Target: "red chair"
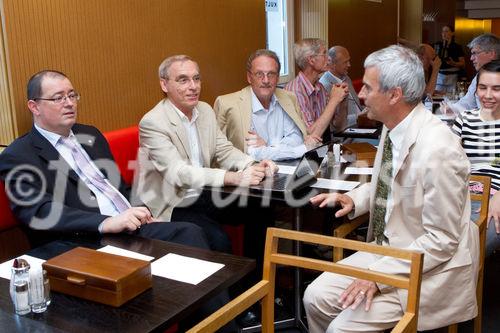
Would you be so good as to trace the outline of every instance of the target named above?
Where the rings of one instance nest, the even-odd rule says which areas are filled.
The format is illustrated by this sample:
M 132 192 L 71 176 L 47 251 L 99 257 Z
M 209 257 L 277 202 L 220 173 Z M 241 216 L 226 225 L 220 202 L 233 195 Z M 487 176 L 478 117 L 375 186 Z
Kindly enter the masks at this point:
M 360 78 L 358 79 L 352 80 L 353 87 L 357 94 L 358 92 L 358 95 L 363 85 L 362 79 Z

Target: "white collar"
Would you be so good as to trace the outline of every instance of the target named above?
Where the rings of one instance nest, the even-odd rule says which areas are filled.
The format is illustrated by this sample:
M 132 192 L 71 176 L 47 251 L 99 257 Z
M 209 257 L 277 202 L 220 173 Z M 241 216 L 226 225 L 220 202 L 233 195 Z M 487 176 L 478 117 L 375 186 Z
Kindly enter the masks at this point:
M 400 123 L 389 132 L 389 136 L 392 144 L 398 150 L 400 149 L 403 143 L 408 128 L 412 122 L 412 120 L 414 116 L 414 108 Z
M 252 103 L 252 112 L 255 113 L 265 109 L 255 94 L 253 90 L 254 89 L 251 89 Z M 270 104 L 269 109 L 269 111 L 273 110 L 275 107 L 276 102 L 277 104 L 277 99 L 274 93 L 273 93 Z
M 169 100 L 171 99 L 167 99 L 168 102 L 176 112 L 180 118 L 182 122 L 186 122 L 191 124 L 195 122 L 197 119 L 199 115 L 199 113 L 196 107 L 194 107 L 192 112 L 192 116 L 191 120 L 181 111 Z

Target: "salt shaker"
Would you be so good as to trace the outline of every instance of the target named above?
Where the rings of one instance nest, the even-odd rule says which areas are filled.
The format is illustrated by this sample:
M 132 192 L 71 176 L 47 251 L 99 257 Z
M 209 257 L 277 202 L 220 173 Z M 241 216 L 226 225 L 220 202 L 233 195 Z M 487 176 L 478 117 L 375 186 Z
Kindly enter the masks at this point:
M 47 304 L 45 299 L 44 286 L 43 274 L 41 265 L 36 265 L 31 268 L 29 273 L 29 277 L 30 281 L 29 290 L 30 299 L 31 311 L 35 313 L 41 313 L 47 310 Z
M 11 298 L 13 302 L 16 314 L 23 315 L 29 313 L 31 310 L 29 299 L 29 272 L 30 266 L 26 260 L 20 258 L 18 259 L 14 259 L 13 266 L 11 270 L 10 290 Z

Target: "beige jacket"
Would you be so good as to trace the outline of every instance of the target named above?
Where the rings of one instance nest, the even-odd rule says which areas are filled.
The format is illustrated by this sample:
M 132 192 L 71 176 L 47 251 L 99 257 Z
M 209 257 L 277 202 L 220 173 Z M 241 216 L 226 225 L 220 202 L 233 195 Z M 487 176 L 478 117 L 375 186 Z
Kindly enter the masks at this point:
M 477 315 L 476 293 L 479 251 L 479 239 L 478 228 L 470 219 L 470 200 L 468 188 L 470 165 L 458 139 L 441 121 L 419 104 L 413 111 L 414 116 L 406 134 L 392 184 L 393 205 L 387 208 L 389 216 L 385 231 L 391 246 L 424 252 L 423 275 L 419 311 L 418 330 L 428 330 L 471 319 Z M 348 193 L 354 200 L 355 210 L 351 217 L 360 215 L 374 209 L 374 195 L 381 162 L 382 149 L 379 149 L 376 157 L 372 182 Z M 389 273 L 402 274 L 409 272 L 408 262 L 386 257 L 371 264 L 370 269 Z M 406 306 L 407 294 L 404 290 L 398 291 L 402 305 Z M 384 127 L 379 147 L 383 147 L 388 129 Z M 368 235 L 368 241 L 372 241 L 372 224 L 370 220 Z
M 170 220 L 173 208 L 179 204 L 183 199 L 187 189 L 199 189 L 205 186 L 223 186 L 226 170 L 238 171 L 245 168 L 254 162 L 252 158 L 234 147 L 222 133 L 218 127 L 213 110 L 207 103 L 199 102 L 196 107 L 200 114 L 196 122 L 204 167 L 200 168 L 191 165 L 191 154 L 187 134 L 179 116 L 170 104 L 165 98 L 143 117 L 139 125 L 140 145 L 139 158 L 139 176 L 135 181 L 136 187 L 135 191 L 142 202 L 146 204 L 156 218 L 166 221 Z
M 250 128 L 252 111 L 252 107 L 251 86 L 248 86 L 237 92 L 217 97 L 214 105 L 214 109 L 216 113 L 217 121 L 222 131 L 233 144 L 237 148 L 243 151 L 247 152 L 247 147 L 244 139 Z M 274 93 L 280 105 L 301 131 L 304 137 L 307 135 L 307 131 L 296 97 L 293 93 L 278 88 Z

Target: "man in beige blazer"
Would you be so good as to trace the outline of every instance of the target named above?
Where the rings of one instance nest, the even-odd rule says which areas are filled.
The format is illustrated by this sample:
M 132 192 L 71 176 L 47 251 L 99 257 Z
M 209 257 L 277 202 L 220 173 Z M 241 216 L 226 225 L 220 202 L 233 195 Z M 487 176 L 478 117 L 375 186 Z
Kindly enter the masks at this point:
M 320 138 L 316 138 L 307 135 L 307 130 L 304 122 L 294 93 L 277 88 L 280 70 L 280 64 L 278 56 L 272 50 L 260 49 L 251 54 L 247 62 L 247 76 L 248 86 L 239 91 L 218 97 L 215 102 L 214 108 L 219 126 L 223 132 L 235 147 L 247 153 L 257 160 L 267 159 L 278 160 L 298 158 L 302 156 L 306 150 L 320 142 Z
M 212 249 L 227 252 L 231 249 L 230 242 L 225 232 L 220 227 L 215 214 L 224 203 L 220 200 L 214 203 L 210 195 L 204 194 L 200 196 L 201 189 L 205 186 L 220 187 L 226 185 L 238 186 L 242 185 L 257 184 L 267 175 L 274 173 L 276 167 L 273 162 L 265 160 L 258 164 L 249 156 L 234 147 L 218 128 L 214 112 L 209 105 L 199 100 L 201 81 L 198 64 L 185 54 L 166 58 L 159 67 L 160 85 L 167 97 L 161 101 L 141 119 L 139 126 L 140 132 L 139 176 L 136 181 L 139 198 L 147 205 L 155 218 L 167 221 L 191 221 L 198 224 L 205 230 Z
M 414 52 L 399 46 L 392 46 L 370 54 L 365 61 L 364 85 L 360 93 L 368 109 L 368 117 L 383 122 L 384 128 L 374 166 L 372 182 L 345 194 L 321 194 L 311 199 L 312 203 L 321 207 L 337 205 L 342 207 L 335 215 L 354 217 L 370 211 L 368 240 L 400 248 L 415 250 L 424 253 L 424 262 L 419 311 L 418 330 L 428 330 L 471 319 L 478 313 L 475 294 L 478 267 L 479 237 L 476 225 L 470 221 L 470 201 L 468 189 L 469 163 L 460 143 L 443 123 L 424 108 L 420 101 L 425 87 L 423 68 Z M 393 326 L 402 317 L 407 298 L 406 291 L 371 282 L 328 273 L 323 273 L 308 286 L 303 299 L 311 332 L 353 332 L 382 331 Z M 359 252 L 343 260 L 342 263 L 389 273 L 406 275 L 410 272 L 408 262 Z

